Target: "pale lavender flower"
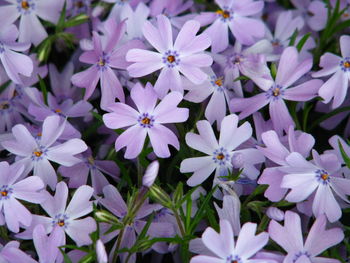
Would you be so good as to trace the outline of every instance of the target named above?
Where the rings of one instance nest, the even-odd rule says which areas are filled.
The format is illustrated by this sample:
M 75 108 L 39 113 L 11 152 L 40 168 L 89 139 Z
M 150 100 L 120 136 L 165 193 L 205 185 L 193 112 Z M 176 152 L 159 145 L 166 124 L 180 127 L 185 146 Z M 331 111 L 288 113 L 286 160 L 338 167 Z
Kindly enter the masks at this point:
M 192 20 L 187 21 L 181 29 L 174 43 L 171 23 L 168 18 L 163 15 L 157 15 L 157 28 L 152 25 L 149 21 L 146 21 L 143 27 L 143 35 L 147 40 L 158 52 L 141 49 L 133 49 L 128 52 L 126 56 L 127 61 L 134 63 L 127 68 L 131 77 L 142 77 L 160 69 L 162 69 L 154 87 L 159 97 L 163 98 L 169 90 L 182 92 L 183 90 L 180 74 L 182 74 L 194 84 L 200 84 L 204 82 L 207 77 L 201 68 L 210 66 L 213 60 L 210 55 L 202 53 L 204 50 L 210 46 L 210 39 L 208 35 L 203 33 L 196 36 L 200 28 L 199 22 Z
M 327 221 L 325 215 L 320 215 L 313 224 L 304 243 L 301 225 L 301 221 L 299 215 L 288 210 L 285 214 L 284 226 L 282 226 L 273 219 L 270 223 L 268 231 L 272 240 L 273 240 L 278 244 L 288 253 L 283 262 L 288 263 L 316 262 L 339 263 L 340 261 L 335 259 L 320 257 L 316 257 L 327 249 L 341 242 L 344 237 L 343 231 L 339 228 L 333 228 L 326 231 L 326 225 Z
M 244 45 L 252 45 L 255 41 L 255 40 L 263 37 L 265 33 L 265 27 L 262 21 L 255 18 L 249 17 L 255 15 L 262 11 L 264 5 L 264 1 L 242 0 L 216 0 L 216 2 L 220 8 L 217 12 L 204 12 L 195 18 L 198 21 L 200 21 L 202 26 L 211 24 L 204 32 L 210 36 L 212 41 L 212 52 L 217 53 L 227 49 L 229 42 L 229 37 L 228 30 L 230 30 L 237 41 Z
M 210 176 L 215 169 L 215 178 L 226 175 L 235 168 L 243 169 L 242 175 L 246 176 L 249 178 L 254 179 L 258 176 L 259 172 L 254 166 L 255 164 L 263 162 L 264 158 L 258 150 L 253 148 L 244 149 L 236 149 L 243 143 L 249 139 L 252 135 L 252 130 L 251 126 L 247 121 L 238 127 L 238 117 L 234 113 L 225 117 L 221 122 L 220 137 L 218 142 L 213 130 L 209 122 L 204 120 L 197 122 L 198 135 L 191 132 L 186 134 L 186 142 L 190 147 L 206 154 L 208 156 L 190 158 L 186 159 L 181 162 L 180 171 L 184 173 L 194 172 L 192 176 L 187 180 L 187 185 L 194 186 L 200 184 Z M 237 158 L 241 160 L 239 167 L 233 167 L 231 160 Z
M 236 237 L 239 233 L 241 228 L 240 219 L 241 204 L 238 196 L 236 195 L 225 195 L 223 198 L 222 208 L 220 208 L 215 202 L 214 205 L 220 220 L 227 220 L 230 224 L 232 228 L 233 232 Z
M 234 235 L 230 223 L 226 220 L 220 220 L 220 234 L 210 227 L 207 228 L 202 235 L 202 240 L 204 244 L 209 250 L 215 254 L 215 256 L 198 255 L 193 257 L 190 262 L 193 263 L 208 263 L 231 262 L 239 263 L 248 262 L 254 262 L 254 260 L 248 260 L 253 256 L 267 244 L 269 237 L 268 233 L 265 232 L 255 235 L 257 225 L 249 222 L 244 224 L 241 229 L 235 245 Z M 267 263 L 275 261 L 263 261 Z
M 56 226 L 49 236 L 47 236 L 46 230 L 43 225 L 38 224 L 34 229 L 33 234 L 33 241 L 36 251 L 38 255 L 39 259 L 38 263 L 57 263 L 61 262 L 62 258 L 61 253 L 57 247 L 64 245 L 64 233 L 61 231 L 59 226 Z
M 178 123 L 186 121 L 189 113 L 188 109 L 176 107 L 182 101 L 182 95 L 178 92 L 170 92 L 156 107 L 157 99 L 157 95 L 152 86 L 148 83 L 144 89 L 141 84 L 137 83 L 131 90 L 131 97 L 133 101 L 137 106 L 137 110 L 123 103 L 116 103 L 108 108 L 111 112 L 103 115 L 103 121 L 108 128 L 117 129 L 132 126 L 118 137 L 115 143 L 116 152 L 126 146 L 126 151 L 124 157 L 128 159 L 132 159 L 138 156 L 142 150 L 147 134 L 149 135 L 150 140 L 154 153 L 159 157 L 166 158 L 170 156 L 170 152 L 168 146 L 170 144 L 179 150 L 179 141 L 175 134 L 168 128 L 163 125 L 169 123 Z
M 321 57 L 319 66 L 323 68 L 319 71 L 312 74 L 313 77 L 320 77 L 327 76 L 333 74 L 320 88 L 318 93 L 320 97 L 324 99 L 323 103 L 329 103 L 332 98 L 333 98 L 332 108 L 336 108 L 340 106 L 345 99 L 346 96 L 350 78 L 350 36 L 344 35 L 340 37 L 340 45 L 341 53 L 342 57 L 327 52 Z
M 19 27 L 19 42 L 29 42 L 37 45 L 48 36 L 48 35 L 40 21 L 39 18 L 43 19 L 55 24 L 58 21 L 60 14 L 64 1 L 60 0 L 4 0 L 8 5 L 1 6 L 0 11 L 0 16 L 2 19 L 2 23 L 6 25 L 14 23 L 20 16 Z
M 0 217 L 1 224 L 6 223 L 8 229 L 13 232 L 18 232 L 20 227 L 28 227 L 32 222 L 32 215 L 28 209 L 17 200 L 18 199 L 24 200 L 31 203 L 41 203 L 45 201 L 47 197 L 46 192 L 40 190 L 43 190 L 45 186 L 41 179 L 35 175 L 22 180 L 19 179 L 23 171 L 23 167 L 17 167 L 11 166 L 6 162 L 0 162 L 0 208 L 1 212 Z
M 80 57 L 80 61 L 93 65 L 86 70 L 72 75 L 72 83 L 78 87 L 85 88 L 86 90 L 84 97 L 85 101 L 90 98 L 96 87 L 99 80 L 101 84 L 101 108 L 106 110 L 110 104 L 114 103 L 116 98 L 123 102 L 125 101 L 125 97 L 122 85 L 119 81 L 114 72 L 113 69 L 124 69 L 131 64 L 125 61 L 125 55 L 130 48 L 140 48 L 144 46 L 140 40 L 132 40 L 122 44 L 120 42 L 125 33 L 126 27 L 125 21 L 117 24 L 112 20 L 108 20 L 105 24 L 105 35 L 101 36 L 95 31 L 93 31 L 93 48 L 83 53 Z
M 20 77 L 20 73 L 25 76 L 30 77 L 33 71 L 33 63 L 30 57 L 25 55 L 14 51 L 24 51 L 29 50 L 30 44 L 26 43 L 20 43 L 16 42 L 18 35 L 18 31 L 16 26 L 11 24 L 6 26 L 0 30 L 0 60 L 9 78 L 13 81 L 18 84 L 22 84 L 23 83 Z M 0 16 L 2 19 L 8 16 L 8 14 L 3 16 L 1 12 L 4 8 L 3 5 L 0 9 Z
M 93 188 L 86 185 L 79 187 L 75 192 L 68 206 L 67 207 L 68 187 L 64 182 L 59 182 L 56 187 L 56 191 L 54 196 L 49 195 L 46 201 L 41 204 L 42 207 L 50 217 L 39 215 L 33 215 L 32 224 L 23 232 L 17 235 L 17 237 L 25 239 L 31 239 L 35 228 L 39 224 L 43 225 L 46 233 L 52 233 L 57 227 L 64 237 L 62 246 L 66 244 L 65 233 L 79 246 L 88 245 L 92 243 L 92 241 L 89 235 L 96 230 L 96 221 L 91 217 L 80 218 L 92 212 L 93 208 L 92 201 L 89 201 L 93 193 Z
M 96 251 L 98 263 L 108 263 L 108 259 L 105 247 L 102 241 L 99 239 L 98 241 L 97 239 L 96 246 Z
M 284 212 L 276 207 L 274 207 L 270 206 L 266 211 L 266 215 L 271 219 L 273 220 L 280 221 L 284 220 Z
M 307 101 L 317 96 L 317 91 L 323 83 L 323 80 L 313 79 L 305 82 L 293 87 L 291 87 L 294 83 L 310 70 L 312 66 L 312 59 L 307 59 L 300 62 L 300 55 L 295 47 L 288 47 L 283 52 L 279 64 L 275 81 L 274 81 L 270 75 L 263 78 L 254 79 L 254 81 L 264 92 L 249 98 L 233 98 L 230 103 L 230 107 L 233 112 L 242 112 L 239 114 L 240 120 L 252 114 L 261 108 L 269 104 L 269 111 L 275 131 L 280 134 L 282 130 L 287 131 L 291 125 L 294 126 L 294 122 L 289 112 L 284 100 L 301 101 Z
M 152 186 L 158 174 L 159 168 L 159 162 L 157 161 L 153 161 L 147 168 L 144 175 L 142 179 L 142 185 L 149 188 L 150 187 Z
M 286 159 L 287 165 L 279 168 L 284 174 L 280 187 L 291 189 L 284 199 L 290 202 L 301 202 L 309 198 L 312 193 L 316 192 L 312 203 L 312 209 L 313 213 L 316 217 L 325 213 L 330 222 L 335 222 L 341 217 L 342 212 L 337 200 L 335 198 L 334 194 L 346 202 L 348 202 L 347 195 L 350 195 L 350 179 L 343 177 L 341 171 L 341 164 L 336 155 L 330 153 L 326 154 L 320 155 L 315 151 L 313 151 L 313 163 L 307 160 L 301 155 L 295 152 L 291 153 Z
M 37 263 L 37 262 L 19 248 L 21 244 L 17 241 L 9 241 L 5 246 L 1 246 L 0 251 L 0 262 L 3 263 L 15 263 L 13 262 L 20 263 Z
M 54 144 L 61 135 L 65 127 L 65 121 L 62 123 L 59 116 L 49 116 L 44 121 L 41 135 L 38 139 L 34 138 L 25 126 L 21 124 L 14 126 L 11 131 L 16 139 L 2 142 L 2 146 L 11 153 L 17 156 L 17 160 L 15 165 L 24 166 L 24 170 L 23 174 L 26 175 L 33 170 L 33 175 L 39 176 L 41 179 L 53 189 L 57 182 L 57 178 L 56 173 L 50 162 L 51 161 L 67 166 L 71 166 L 81 161 L 81 160 L 73 156 L 84 151 L 87 149 L 85 142 L 79 139 L 72 139 L 60 144 Z
M 134 8 L 141 2 L 145 2 L 142 0 L 102 0 L 103 2 L 112 3 L 114 4 L 112 9 L 109 14 L 108 19 L 111 18 L 119 21 L 123 20 L 120 18 L 125 7 L 125 6 L 129 6 L 133 8 Z

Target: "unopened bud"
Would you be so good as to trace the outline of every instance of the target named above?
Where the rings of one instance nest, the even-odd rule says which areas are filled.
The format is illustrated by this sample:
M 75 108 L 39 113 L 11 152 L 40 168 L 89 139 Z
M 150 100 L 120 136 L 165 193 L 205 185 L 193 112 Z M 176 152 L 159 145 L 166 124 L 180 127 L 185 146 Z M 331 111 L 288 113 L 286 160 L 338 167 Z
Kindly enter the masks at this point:
M 105 247 L 102 241 L 99 239 L 98 241 L 97 239 L 96 246 L 96 251 L 98 263 L 107 263 L 108 261 L 107 253 L 106 252 Z
M 153 184 L 158 174 L 159 168 L 159 162 L 157 161 L 153 161 L 147 168 L 143 177 L 142 182 L 143 186 L 150 188 Z
M 282 221 L 284 218 L 284 212 L 276 207 L 269 207 L 266 212 L 266 215 L 271 219 L 278 221 Z
M 153 185 L 150 189 L 149 193 L 151 198 L 158 203 L 159 203 L 165 207 L 169 208 L 172 204 L 171 198 L 170 197 L 163 189 L 156 185 Z

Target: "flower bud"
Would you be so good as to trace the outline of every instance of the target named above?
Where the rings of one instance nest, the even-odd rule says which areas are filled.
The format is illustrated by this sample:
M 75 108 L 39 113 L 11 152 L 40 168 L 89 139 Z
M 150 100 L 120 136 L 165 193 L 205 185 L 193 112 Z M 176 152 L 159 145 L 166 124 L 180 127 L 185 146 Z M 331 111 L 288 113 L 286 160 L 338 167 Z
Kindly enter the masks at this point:
M 101 240 L 99 240 L 101 239 L 97 240 L 96 245 L 96 251 L 98 263 L 107 263 L 108 261 L 107 253 L 106 252 L 105 247 Z
M 278 221 L 282 221 L 284 218 L 284 212 L 276 207 L 269 207 L 266 212 L 266 215 L 271 219 Z
M 150 188 L 153 184 L 158 174 L 159 168 L 159 162 L 157 161 L 153 161 L 147 168 L 143 177 L 142 182 L 143 186 Z

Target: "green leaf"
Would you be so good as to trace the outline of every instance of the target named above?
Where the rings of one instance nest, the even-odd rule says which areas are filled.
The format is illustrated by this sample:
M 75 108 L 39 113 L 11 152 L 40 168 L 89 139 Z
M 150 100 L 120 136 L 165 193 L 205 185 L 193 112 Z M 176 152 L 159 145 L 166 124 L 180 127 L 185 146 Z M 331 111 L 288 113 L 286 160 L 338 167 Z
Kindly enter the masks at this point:
M 45 105 L 48 105 L 48 99 L 47 101 L 48 94 L 46 85 L 44 81 L 40 76 L 41 75 L 38 75 L 39 81 L 39 85 L 42 92 Z
M 52 36 L 49 36 L 39 44 L 37 51 L 37 57 L 40 63 L 41 62 L 45 62 L 47 61 L 51 51 L 52 47 Z
M 65 263 L 73 263 L 71 260 L 61 247 L 58 247 L 63 256 L 64 262 Z
M 350 168 L 350 159 L 348 155 L 346 153 L 344 149 L 340 140 L 338 140 L 338 144 L 341 154 L 342 157 L 347 167 Z
M 80 259 L 78 263 L 83 263 L 96 262 L 95 257 L 96 259 L 95 252 L 96 251 L 91 251 L 90 253 L 86 255 L 82 258 Z
M 232 81 L 234 82 L 244 80 L 250 80 L 250 78 L 246 76 L 240 76 L 236 78 Z
M 267 206 L 270 202 L 268 201 L 252 201 L 247 204 L 247 208 L 248 208 L 257 213 L 260 219 L 262 217 L 262 213 L 263 207 Z
M 88 15 L 84 14 L 80 14 L 76 16 L 75 16 L 72 18 L 68 20 L 64 23 L 64 28 L 67 28 L 77 26 L 84 23 L 88 21 L 89 17 Z
M 271 75 L 273 79 L 275 79 L 277 74 L 277 67 L 275 63 L 272 63 L 271 66 Z
M 293 34 L 290 38 L 289 46 L 294 46 L 295 44 L 296 39 L 298 35 L 298 29 L 295 29 L 294 33 Z
M 183 197 L 183 183 L 181 182 L 179 182 L 174 192 L 173 197 L 173 202 L 175 205 L 175 207 L 177 203 L 181 202 L 181 200 Z
M 115 225 L 121 229 L 124 225 L 123 224 L 117 217 L 105 210 L 100 210 L 95 212 L 95 217 L 98 222 L 102 222 L 111 224 Z
M 172 201 L 169 195 L 160 187 L 154 184 L 153 184 L 149 191 L 150 198 L 167 208 L 172 208 Z
M 66 1 L 64 1 L 64 5 L 59 18 L 56 29 L 56 33 L 63 31 L 64 27 L 64 24 L 66 16 Z
M 311 33 L 308 33 L 306 34 L 301 38 L 296 47 L 299 53 L 301 51 L 304 45 L 308 39 L 311 35 Z
M 2 91 L 4 90 L 8 87 L 11 82 L 11 80 L 6 81 L 4 84 L 3 83 L 0 87 L 0 93 L 4 92 Z

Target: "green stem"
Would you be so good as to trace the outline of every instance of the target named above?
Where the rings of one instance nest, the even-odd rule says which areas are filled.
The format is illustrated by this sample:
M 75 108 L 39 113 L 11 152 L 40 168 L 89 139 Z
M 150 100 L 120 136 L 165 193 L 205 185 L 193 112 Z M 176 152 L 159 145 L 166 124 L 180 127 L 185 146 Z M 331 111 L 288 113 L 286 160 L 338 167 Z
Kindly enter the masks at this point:
M 186 234 L 183 226 L 179 215 L 177 209 L 173 208 L 172 210 L 174 214 L 176 220 L 179 227 L 180 233 L 181 231 L 181 235 L 183 238 Z

